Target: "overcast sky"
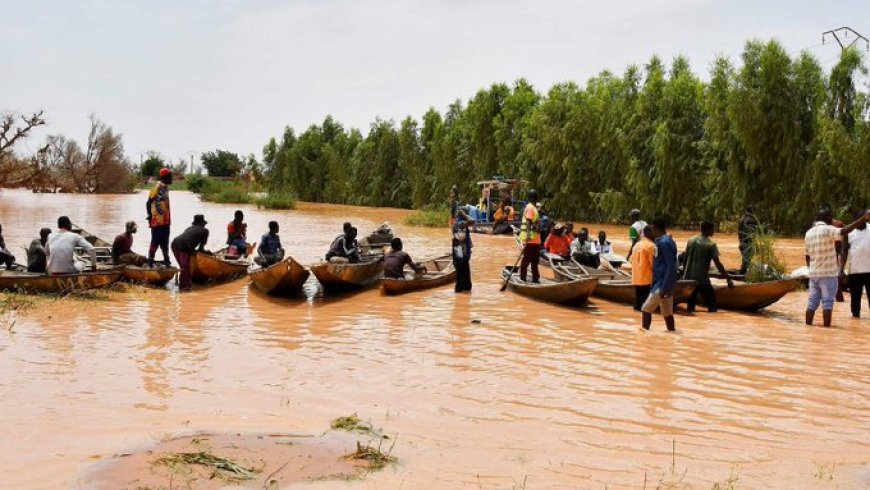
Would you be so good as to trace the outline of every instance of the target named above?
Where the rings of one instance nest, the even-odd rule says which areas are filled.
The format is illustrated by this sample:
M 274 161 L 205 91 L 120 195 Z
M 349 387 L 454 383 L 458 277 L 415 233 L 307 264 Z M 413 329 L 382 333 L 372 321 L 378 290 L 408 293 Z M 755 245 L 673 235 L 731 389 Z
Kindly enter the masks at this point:
M 30 150 L 50 132 L 84 139 L 91 112 L 123 134 L 127 151 L 133 161 L 149 149 L 173 159 L 216 148 L 260 155 L 262 146 L 288 124 L 300 131 L 330 113 L 345 125 L 365 130 L 375 117 L 399 120 L 409 114 L 418 118 L 432 105 L 441 111 L 456 98 L 468 99 L 481 87 L 525 77 L 544 93 L 553 83 L 570 80 L 581 82 L 605 68 L 620 72 L 630 63 L 643 64 L 654 52 L 668 60 L 679 54 L 687 54 L 696 71 L 705 72 L 714 56 L 721 53 L 737 61 L 746 39 L 779 39 L 792 54 L 806 48 L 828 67 L 840 51 L 831 42 L 821 46 L 821 32 L 847 24 L 870 37 L 870 6 L 867 1 L 765 0 L 515 1 L 511 0 L 369 1 L 331 0 L 289 1 L 265 0 L 0 0 L 0 111 L 44 109 L 50 125 L 22 147 Z

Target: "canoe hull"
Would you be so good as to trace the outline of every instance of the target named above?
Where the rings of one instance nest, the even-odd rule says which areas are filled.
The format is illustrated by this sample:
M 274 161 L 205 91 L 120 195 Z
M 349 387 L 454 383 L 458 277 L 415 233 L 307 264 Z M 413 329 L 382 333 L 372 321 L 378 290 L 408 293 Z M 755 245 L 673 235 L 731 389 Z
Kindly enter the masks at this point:
M 582 278 L 559 281 L 550 281 L 542 278 L 540 284 L 532 284 L 521 281 L 516 274 L 512 274 L 507 287 L 517 293 L 540 301 L 566 305 L 581 305 L 586 303 L 598 285 L 598 280 L 594 278 Z M 510 267 L 506 267 L 503 271 L 503 278 L 507 277 Z
M 339 292 L 371 286 L 379 280 L 382 274 L 384 266 L 382 259 L 355 264 L 343 263 L 320 262 L 311 266 L 311 270 L 326 292 Z
M 635 301 L 635 289 L 630 280 L 600 280 L 598 286 L 593 294 L 593 296 L 610 301 L 625 304 L 633 305 Z M 673 294 L 675 304 L 684 303 L 689 297 L 696 287 L 695 281 L 681 280 L 676 283 Z
M 609 271 L 598 269 L 593 269 L 575 264 L 563 265 L 547 264 L 552 268 L 556 277 L 562 280 L 569 280 L 578 278 L 593 277 L 598 278 L 598 285 L 593 292 L 593 296 L 613 302 L 625 304 L 634 305 L 635 299 L 635 289 L 631 282 L 630 275 L 617 271 Z M 689 280 L 678 280 L 673 291 L 675 305 L 687 301 L 696 286 L 696 282 Z
M 310 275 L 309 271 L 291 257 L 288 257 L 281 261 L 266 268 L 257 269 L 250 272 L 252 283 L 255 287 L 264 293 L 279 296 L 296 296 L 301 293 L 304 284 Z
M 392 295 L 403 294 L 409 292 L 433 288 L 449 284 L 455 281 L 456 275 L 456 271 L 453 265 L 451 257 L 449 255 L 427 261 L 422 264 L 426 267 L 427 271 L 422 277 L 412 277 L 404 279 L 396 279 L 386 278 L 382 279 L 382 289 L 385 294 Z
M 158 286 L 164 285 L 175 277 L 179 270 L 174 267 L 167 267 L 153 268 L 130 266 L 126 266 L 123 271 L 122 275 L 125 281 L 140 284 L 146 284 Z
M 717 305 L 720 309 L 747 311 L 751 312 L 759 310 L 775 303 L 800 285 L 800 278 L 788 278 L 780 280 L 758 283 L 735 283 L 735 288 L 729 288 L 725 285 L 714 285 Z M 698 304 L 705 305 L 703 297 L 699 295 Z
M 200 253 L 195 253 L 190 257 L 191 272 L 191 276 L 194 282 L 201 284 L 237 279 L 247 274 L 248 263 L 245 261 L 233 261 L 221 259 L 218 255 L 212 255 Z
M 121 268 L 112 270 L 53 276 L 44 274 L 38 274 L 22 272 L 6 272 L 0 273 L 0 290 L 19 290 L 37 293 L 60 293 L 105 287 L 117 281 L 122 275 Z

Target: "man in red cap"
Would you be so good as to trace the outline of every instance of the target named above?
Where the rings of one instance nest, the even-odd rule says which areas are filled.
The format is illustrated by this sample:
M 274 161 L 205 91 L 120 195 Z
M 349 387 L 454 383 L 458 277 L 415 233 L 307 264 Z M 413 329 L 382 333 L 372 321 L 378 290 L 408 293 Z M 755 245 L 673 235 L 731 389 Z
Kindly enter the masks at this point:
M 159 246 L 163 254 L 164 264 L 167 268 L 170 264 L 168 252 L 169 248 L 170 228 L 171 223 L 169 193 L 169 186 L 172 182 L 172 171 L 168 168 L 162 168 L 159 173 L 159 181 L 150 192 L 146 205 L 147 217 L 151 231 L 151 240 L 148 257 L 148 266 L 153 268 L 156 252 Z

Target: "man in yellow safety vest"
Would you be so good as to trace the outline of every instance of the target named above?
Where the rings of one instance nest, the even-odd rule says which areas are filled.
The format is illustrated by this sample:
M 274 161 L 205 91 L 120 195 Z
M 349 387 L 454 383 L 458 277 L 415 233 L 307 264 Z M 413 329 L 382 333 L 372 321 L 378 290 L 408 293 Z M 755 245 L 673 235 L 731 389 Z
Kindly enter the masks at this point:
M 540 283 L 539 265 L 541 244 L 539 225 L 539 221 L 540 217 L 537 205 L 539 198 L 537 191 L 533 189 L 528 192 L 528 202 L 523 212 L 519 238 L 523 245 L 523 252 L 520 271 L 520 279 L 525 282 L 527 279 L 527 272 L 530 264 L 532 271 L 532 283 Z

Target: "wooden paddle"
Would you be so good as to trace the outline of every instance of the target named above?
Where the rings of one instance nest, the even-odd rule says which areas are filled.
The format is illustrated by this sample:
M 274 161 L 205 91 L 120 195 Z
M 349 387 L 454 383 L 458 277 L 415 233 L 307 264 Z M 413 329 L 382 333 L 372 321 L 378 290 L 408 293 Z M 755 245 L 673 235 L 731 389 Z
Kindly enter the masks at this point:
M 513 273 L 523 256 L 523 251 L 521 250 L 514 264 L 506 278 L 503 285 L 500 289 L 500 293 L 501 292 L 505 291 L 507 287 L 511 277 Z

